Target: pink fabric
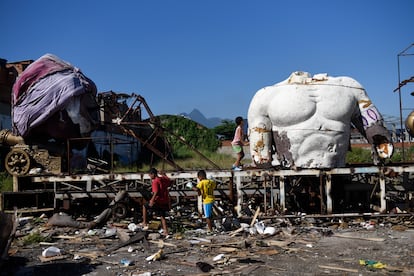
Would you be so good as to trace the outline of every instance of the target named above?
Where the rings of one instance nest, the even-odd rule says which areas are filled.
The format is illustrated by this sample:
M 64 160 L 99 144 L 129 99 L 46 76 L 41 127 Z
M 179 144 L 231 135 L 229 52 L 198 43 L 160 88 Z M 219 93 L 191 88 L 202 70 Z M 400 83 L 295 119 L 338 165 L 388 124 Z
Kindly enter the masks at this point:
M 98 111 L 92 108 L 88 110 L 88 104 L 94 103 L 97 90 L 96 85 L 82 73 L 79 69 L 51 54 L 46 54 L 27 67 L 19 77 L 13 87 L 13 134 L 21 136 L 25 138 L 30 136 L 32 131 L 36 134 L 36 128 L 40 128 L 45 135 L 49 135 L 54 138 L 72 137 L 90 133 L 97 122 L 93 119 L 98 117 Z M 48 119 L 55 118 L 57 126 L 62 128 L 53 128 L 48 127 Z M 63 120 L 61 111 L 69 117 Z M 81 101 L 91 98 L 91 101 Z M 41 128 L 46 126 L 46 130 Z
M 74 67 L 66 62 L 51 54 L 45 54 L 27 67 L 17 79 L 13 87 L 13 93 L 14 97 L 13 100 L 13 104 L 16 104 L 20 98 L 22 96 L 28 91 L 30 87 L 40 79 L 48 75 Z
M 240 125 L 236 128 L 233 140 L 231 143 L 233 145 L 242 145 L 242 129 Z

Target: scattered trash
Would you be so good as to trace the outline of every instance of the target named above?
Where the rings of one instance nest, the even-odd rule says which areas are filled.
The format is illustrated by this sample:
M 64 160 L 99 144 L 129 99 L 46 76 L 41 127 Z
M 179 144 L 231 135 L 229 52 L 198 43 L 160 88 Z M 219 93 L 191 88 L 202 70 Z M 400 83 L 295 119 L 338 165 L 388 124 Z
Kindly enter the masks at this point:
M 38 239 L 30 244 L 31 248 L 36 246 L 44 252 L 38 258 L 43 262 L 52 262 L 72 257 L 78 264 L 101 263 L 99 269 L 104 269 L 107 263 L 111 273 L 117 273 L 121 270 L 136 270 L 128 275 L 141 276 L 151 276 L 150 264 L 167 256 L 169 265 L 177 267 L 175 272 L 186 273 L 186 267 L 191 267 L 192 271 L 197 270 L 201 273 L 208 273 L 213 269 L 224 271 L 231 268 L 235 276 L 242 272 L 249 276 L 262 263 L 268 264 L 274 260 L 272 256 L 282 253 L 300 256 L 308 263 L 304 254 L 311 248 L 312 253 L 332 261 L 323 247 L 317 246 L 319 238 L 329 236 L 333 239 L 342 238 L 375 242 L 374 246 L 380 250 L 386 245 L 407 243 L 412 235 L 412 217 L 408 216 L 366 219 L 365 217 L 326 218 L 289 216 L 276 218 L 269 218 L 259 210 L 253 218 L 233 218 L 231 213 L 226 214 L 226 219 L 216 219 L 214 226 L 216 235 L 208 236 L 200 215 L 183 208 L 168 221 L 172 224 L 171 231 L 174 238 L 169 240 L 160 239 L 159 218 L 155 218 L 154 228 L 147 231 L 141 231 L 141 225 L 133 222 L 132 218 L 84 229 L 70 229 L 66 226 L 78 226 L 88 219 L 83 217 L 73 220 L 71 216 L 61 213 L 46 226 L 64 226 L 42 228 L 48 218 L 42 219 L 30 217 L 19 218 L 18 243 L 25 246 L 24 238 L 35 232 L 42 240 Z M 410 263 L 400 267 L 394 267 L 372 260 L 359 260 L 360 265 L 372 270 L 384 268 L 388 271 L 404 271 L 411 272 Z M 359 269 L 331 265 L 318 267 L 331 273 L 335 270 L 353 272 Z M 287 265 L 281 265 L 277 272 L 282 273 L 288 271 Z M 406 251 L 397 251 L 397 255 L 401 254 L 401 258 L 408 256 Z M 343 251 L 340 256 L 348 258 L 351 252 Z M 384 236 L 368 230 L 374 229 Z M 115 236 L 112 240 L 102 238 Z M 398 232 L 389 232 L 389 228 Z M 254 251 L 254 258 L 249 257 Z M 16 254 L 17 250 L 8 254 Z M 158 248 L 151 246 L 156 243 Z M 373 248 L 370 244 L 366 248 Z M 48 238 L 47 243 L 43 238 Z M 226 223 L 226 227 L 220 225 Z
M 73 258 L 75 260 L 81 260 L 83 257 L 77 254 L 75 254 Z
M 161 248 L 159 251 L 152 255 L 146 258 L 147 261 L 154 261 L 159 260 L 163 258 L 163 251 Z
M 240 228 L 241 226 L 244 230 L 245 229 L 249 228 L 249 224 L 245 223 L 240 223 Z
M 135 223 L 131 223 L 128 225 L 128 229 L 133 232 L 135 232 L 138 228 L 138 227 Z
M 149 233 L 147 239 L 150 240 L 156 240 L 160 239 L 161 235 L 160 233 Z
M 276 233 L 276 228 L 274 227 L 265 227 L 264 232 L 264 234 L 273 235 L 277 234 Z
M 257 231 L 257 233 L 262 234 L 264 234 L 265 226 L 263 222 L 261 221 L 256 223 L 255 222 L 255 227 Z
M 106 229 L 105 234 L 104 233 L 105 237 L 108 237 L 115 236 L 117 232 L 117 229 L 115 228 L 108 228 L 110 229 Z
M 249 234 L 254 235 L 256 235 L 258 232 L 256 228 L 257 227 L 250 227 L 249 229 L 248 227 L 249 233 Z
M 50 226 L 73 227 L 74 228 L 91 228 L 92 224 L 91 223 L 76 221 L 69 215 L 65 213 L 61 212 L 60 213 L 56 213 L 51 217 L 48 220 L 47 225 Z
M 36 175 L 41 173 L 42 171 L 42 169 L 40 168 L 33 168 L 29 170 L 28 174 L 31 175 Z
M 42 252 L 42 256 L 45 257 L 51 257 L 61 255 L 61 250 L 59 248 L 52 246 L 47 248 Z
M 241 263 L 249 264 L 258 263 L 265 263 L 261 260 L 257 260 L 249 258 L 244 258 L 246 259 L 239 259 L 238 262 Z
M 224 258 L 224 254 L 220 254 L 216 256 L 213 258 L 213 261 L 218 261 Z
M 195 185 L 194 186 L 193 182 L 189 181 L 186 185 L 185 187 L 188 189 L 192 189 Z
M 359 260 L 359 264 L 365 266 L 372 268 L 383 269 L 381 268 L 386 268 L 386 264 L 384 264 L 380 262 L 371 260 Z
M 201 271 L 205 272 L 209 272 L 210 270 L 214 268 L 215 267 L 207 263 L 203 262 L 197 262 L 196 265 Z
M 145 272 L 143 273 L 136 274 L 134 273 L 130 276 L 151 276 L 152 275 L 151 272 Z
M 132 263 L 132 261 L 125 258 L 122 258 L 120 261 L 121 264 L 125 266 L 130 266 Z
M 97 234 L 97 230 L 91 229 L 89 230 L 88 230 L 87 234 L 90 236 L 95 236 Z

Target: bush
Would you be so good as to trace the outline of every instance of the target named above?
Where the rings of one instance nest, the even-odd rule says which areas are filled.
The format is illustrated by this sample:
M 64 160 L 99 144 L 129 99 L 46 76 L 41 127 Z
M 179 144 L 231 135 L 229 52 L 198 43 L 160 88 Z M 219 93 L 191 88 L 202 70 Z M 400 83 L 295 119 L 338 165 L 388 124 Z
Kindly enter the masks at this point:
M 346 159 L 346 163 L 368 163 L 372 162 L 371 150 L 362 148 L 352 148 L 352 150 L 347 153 Z
M 0 175 L 0 192 L 14 191 L 13 190 L 13 177 L 11 176 L 6 172 L 1 172 Z
M 216 151 L 220 145 L 220 141 L 217 140 L 215 132 L 211 129 L 209 129 L 193 121 L 186 118 L 179 116 L 165 115 L 160 117 L 162 127 L 166 130 L 165 134 L 174 151 L 174 155 L 176 156 L 180 153 L 184 153 L 183 148 L 189 148 L 193 147 L 198 150 L 204 150 L 212 152 Z

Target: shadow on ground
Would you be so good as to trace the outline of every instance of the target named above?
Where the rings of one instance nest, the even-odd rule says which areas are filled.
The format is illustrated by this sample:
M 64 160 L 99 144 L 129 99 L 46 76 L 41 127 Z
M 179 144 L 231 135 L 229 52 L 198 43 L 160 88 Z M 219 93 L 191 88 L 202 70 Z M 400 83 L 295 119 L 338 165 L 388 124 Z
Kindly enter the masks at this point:
M 56 275 L 62 276 L 69 275 L 81 275 L 91 273 L 95 268 L 95 266 L 90 264 L 84 263 L 58 262 L 59 263 L 49 263 L 37 265 L 27 265 L 27 259 L 20 257 L 11 257 L 0 266 L 0 276 L 12 275 L 21 276 Z

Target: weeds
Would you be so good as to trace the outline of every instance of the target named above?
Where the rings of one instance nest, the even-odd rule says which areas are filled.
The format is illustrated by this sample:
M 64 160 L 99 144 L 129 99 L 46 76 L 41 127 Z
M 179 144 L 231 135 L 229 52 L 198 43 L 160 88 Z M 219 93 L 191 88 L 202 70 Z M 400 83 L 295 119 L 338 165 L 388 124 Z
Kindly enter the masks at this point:
M 50 242 L 51 240 L 49 237 L 45 237 L 41 235 L 41 234 L 37 232 L 34 232 L 30 234 L 23 237 L 22 240 L 22 241 L 24 245 L 36 244 L 42 242 Z
M 13 191 L 13 177 L 11 176 L 6 172 L 1 172 L 0 175 L 0 192 L 4 192 Z

